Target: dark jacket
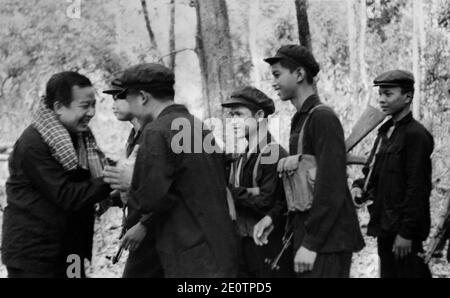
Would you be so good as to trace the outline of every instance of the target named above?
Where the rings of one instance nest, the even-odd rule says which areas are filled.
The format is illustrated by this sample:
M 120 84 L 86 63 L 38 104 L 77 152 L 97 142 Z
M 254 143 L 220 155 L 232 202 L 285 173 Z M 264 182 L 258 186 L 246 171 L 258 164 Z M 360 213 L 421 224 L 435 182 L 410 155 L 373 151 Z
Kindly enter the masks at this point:
M 299 213 L 301 223 L 297 231 L 299 238 L 298 244 L 313 251 L 323 253 L 352 252 L 359 251 L 364 247 L 364 243 L 355 209 L 347 183 L 346 160 L 346 154 L 343 128 L 336 114 L 329 109 L 320 109 L 313 112 L 305 128 L 303 147 L 303 153 L 315 156 L 317 163 L 317 168 L 313 201 L 311 209 L 306 212 Z M 290 154 L 295 156 L 298 152 L 297 148 L 299 133 L 310 110 L 321 103 L 317 95 L 313 95 L 305 101 L 300 111 L 296 113 L 292 120 L 291 126 L 290 149 Z
M 259 146 L 255 152 L 250 154 L 249 157 L 245 156 L 242 163 L 239 180 L 240 184 L 236 186 L 232 184 L 228 186 L 232 194 L 235 204 L 236 211 L 238 216 L 237 221 L 241 236 L 252 237 L 253 226 L 267 214 L 273 219 L 280 219 L 286 211 L 286 204 L 282 182 L 278 175 L 277 170 L 278 160 L 287 156 L 287 152 L 278 143 L 271 146 L 277 146 L 279 154 L 278 159 L 272 164 L 260 163 L 257 170 L 256 181 L 260 191 L 260 195 L 253 195 L 248 192 L 246 188 L 253 188 L 253 177 L 255 165 L 263 145 Z M 269 135 L 267 139 L 261 144 L 270 144 L 273 138 Z M 268 157 L 271 153 L 266 151 L 262 156 Z M 235 163 L 236 167 L 240 161 L 239 159 Z
M 226 197 L 223 156 L 218 153 L 206 153 L 203 149 L 203 142 L 210 131 L 202 129 L 201 121 L 193 117 L 183 105 L 173 105 L 164 109 L 159 116 L 145 127 L 141 145 L 137 156 L 130 195 L 130 200 L 143 214 L 152 213 L 153 220 L 151 224 L 156 228 L 156 245 L 166 277 L 234 277 L 237 271 L 237 245 L 232 223 L 229 213 Z M 187 150 L 177 153 L 173 144 L 183 144 Z M 183 122 L 183 127 L 176 127 L 174 120 Z M 179 138 L 183 131 L 185 139 Z
M 92 249 L 94 216 L 94 204 L 108 197 L 111 190 L 109 186 L 103 182 L 101 178 L 91 179 L 89 172 L 82 169 L 66 172 L 63 168 L 53 157 L 48 146 L 33 127 L 29 126 L 23 133 L 16 143 L 9 161 L 9 168 L 10 176 L 6 183 L 7 205 L 3 220 L 2 247 L 2 260 L 5 265 L 10 267 L 37 272 L 62 271 L 67 266 L 66 259 L 69 254 L 76 254 L 83 258 L 90 258 Z
M 413 114 L 409 114 L 398 122 L 390 138 L 387 137 L 387 131 L 395 124 L 391 119 L 379 128 L 379 138 L 381 138 L 381 147 L 376 157 L 373 172 L 369 183 L 367 192 L 375 202 L 368 207 L 371 217 L 368 227 L 368 235 L 378 237 L 399 235 L 406 239 L 425 240 L 429 234 L 430 226 L 430 203 L 429 199 L 432 186 L 431 178 L 432 172 L 431 156 L 434 146 L 433 137 L 420 123 L 413 119 Z M 363 181 L 359 180 L 355 185 L 362 187 Z M 368 165 L 363 172 L 368 173 Z

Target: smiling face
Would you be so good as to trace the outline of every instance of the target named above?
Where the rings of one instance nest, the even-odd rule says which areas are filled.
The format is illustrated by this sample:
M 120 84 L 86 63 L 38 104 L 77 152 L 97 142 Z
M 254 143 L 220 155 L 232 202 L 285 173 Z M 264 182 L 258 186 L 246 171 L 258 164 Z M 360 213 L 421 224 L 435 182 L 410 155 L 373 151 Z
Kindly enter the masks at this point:
M 409 106 L 412 101 L 412 92 L 407 92 L 403 93 L 401 87 L 387 87 L 379 86 L 379 101 L 380 107 L 384 113 L 391 116 L 397 114 L 403 110 L 408 106 Z
M 241 135 L 247 137 L 250 135 L 253 135 L 257 133 L 258 125 L 258 120 L 264 118 L 264 111 L 259 109 L 256 113 L 252 112 L 251 109 L 243 105 L 238 105 L 238 104 L 228 108 L 228 117 L 233 118 L 234 131 L 237 136 Z
M 296 95 L 296 91 L 298 87 L 298 75 L 296 71 L 292 71 L 287 68 L 282 66 L 280 62 L 278 62 L 271 65 L 271 69 L 274 80 L 273 81 L 273 88 L 277 91 L 279 96 L 282 101 L 287 101 L 293 99 Z
M 74 133 L 83 132 L 88 130 L 88 125 L 90 121 L 95 115 L 95 107 L 96 101 L 94 88 L 91 86 L 86 87 L 72 86 L 72 100 L 70 104 L 66 106 L 56 100 L 54 107 L 55 112 L 58 116 L 61 122 L 67 130 Z

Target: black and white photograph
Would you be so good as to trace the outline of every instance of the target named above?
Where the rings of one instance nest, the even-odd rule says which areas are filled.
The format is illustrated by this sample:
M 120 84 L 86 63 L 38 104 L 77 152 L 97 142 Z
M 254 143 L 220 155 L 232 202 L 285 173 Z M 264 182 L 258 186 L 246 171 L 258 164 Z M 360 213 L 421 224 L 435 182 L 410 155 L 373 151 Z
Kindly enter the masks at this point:
M 281 283 L 295 285 L 298 279 L 412 279 L 450 278 L 450 0 L 4 0 L 0 0 L 0 279 L 83 279 L 87 278 L 162 279 L 170 281 L 170 294 L 268 294 L 280 291 Z

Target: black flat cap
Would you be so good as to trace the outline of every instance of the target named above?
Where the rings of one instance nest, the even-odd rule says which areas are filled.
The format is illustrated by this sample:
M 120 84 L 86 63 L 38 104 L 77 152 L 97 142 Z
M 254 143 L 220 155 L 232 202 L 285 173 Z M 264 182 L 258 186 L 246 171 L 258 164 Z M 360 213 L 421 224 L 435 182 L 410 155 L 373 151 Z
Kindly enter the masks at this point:
M 139 64 L 126 69 L 120 77 L 115 80 L 116 84 L 122 87 L 123 91 L 115 95 L 119 98 L 126 96 L 127 89 L 134 89 L 147 91 L 156 90 L 165 90 L 172 89 L 175 83 L 175 75 L 170 69 L 161 64 L 149 63 Z
M 273 100 L 264 93 L 258 89 L 254 87 L 249 86 L 245 86 L 238 89 L 233 92 L 228 100 L 221 105 L 224 107 L 231 107 L 237 105 L 243 105 L 252 108 L 261 109 L 265 112 L 267 116 L 275 112 L 275 106 Z
M 123 86 L 120 80 L 116 79 L 115 79 L 112 81 L 111 82 L 108 90 L 104 90 L 103 93 L 111 95 L 116 95 L 120 93 L 124 90 Z
M 286 60 L 308 69 L 314 77 L 318 74 L 320 70 L 320 66 L 316 60 L 313 55 L 306 47 L 298 45 L 285 45 L 280 48 L 277 52 L 275 56 L 267 58 L 263 60 L 271 65 L 280 61 L 281 60 Z
M 374 86 L 395 87 L 397 86 L 402 87 L 410 87 L 414 86 L 415 81 L 414 76 L 411 72 L 403 70 L 393 70 L 384 73 L 378 76 L 374 81 Z

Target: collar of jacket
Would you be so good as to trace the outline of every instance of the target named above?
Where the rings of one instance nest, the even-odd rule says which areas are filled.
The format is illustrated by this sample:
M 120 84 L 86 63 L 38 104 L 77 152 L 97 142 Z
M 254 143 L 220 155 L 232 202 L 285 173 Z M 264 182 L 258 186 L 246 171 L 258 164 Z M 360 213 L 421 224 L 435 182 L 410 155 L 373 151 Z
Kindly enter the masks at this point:
M 317 105 L 321 103 L 320 98 L 315 94 L 312 95 L 306 99 L 301 108 L 299 112 L 300 113 L 307 113 L 313 108 Z
M 409 113 L 399 121 L 395 123 L 394 122 L 392 118 L 390 119 L 379 128 L 379 132 L 382 133 L 386 133 L 389 129 L 391 127 L 394 125 L 397 127 L 400 127 L 409 123 L 413 120 L 413 116 L 411 111 L 410 113 Z
M 269 131 L 266 136 L 261 140 L 260 140 L 258 145 L 256 148 L 252 148 L 248 147 L 247 150 L 247 155 L 249 158 L 251 154 L 259 154 L 260 152 L 264 147 L 272 142 L 272 137 Z
M 157 119 L 159 119 L 164 116 L 173 112 L 189 113 L 188 109 L 183 105 L 177 104 L 173 104 L 169 106 L 168 106 L 162 110 L 160 114 L 158 115 Z
M 303 104 L 300 110 L 295 113 L 292 119 L 291 124 L 292 125 L 295 123 L 297 123 L 301 116 L 302 115 L 309 113 L 310 110 L 321 103 L 320 98 L 319 99 L 318 95 L 314 94 L 307 98 Z

